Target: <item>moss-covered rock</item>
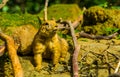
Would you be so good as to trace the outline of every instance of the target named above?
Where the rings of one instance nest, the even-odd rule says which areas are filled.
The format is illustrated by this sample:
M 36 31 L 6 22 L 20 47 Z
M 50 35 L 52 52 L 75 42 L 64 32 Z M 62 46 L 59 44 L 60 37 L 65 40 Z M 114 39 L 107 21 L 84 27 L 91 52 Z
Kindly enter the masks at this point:
M 68 19 L 69 20 L 73 20 L 77 19 L 81 12 L 80 8 L 75 4 L 54 4 L 56 5 L 51 5 L 53 6 L 48 7 L 48 19 L 54 18 L 57 19 L 62 18 L 66 20 Z M 40 17 L 44 17 L 44 11 L 42 10 L 39 15 Z
M 20 14 L 22 15 L 18 14 L 14 14 L 4 13 L 0 13 L 0 30 L 2 30 L 2 32 L 14 38 L 15 42 L 19 44 L 20 44 L 19 50 L 17 50 L 23 54 L 28 53 L 30 51 L 32 50 L 30 49 L 35 33 L 36 35 L 37 29 L 35 29 L 39 27 L 39 22 L 36 15 L 26 14 Z M 1 46 L 4 42 L 3 43 L 0 39 L 0 44 Z
M 22 15 L 18 14 L 15 14 L 3 13 L 1 11 L 0 16 L 0 28 L 4 28 L 12 26 L 11 27 L 19 26 L 23 25 L 30 24 L 36 27 L 38 27 L 39 23 L 37 18 L 36 15 L 26 14 L 20 14 Z
M 38 30 L 36 29 L 31 25 L 22 25 L 24 26 L 17 27 L 13 32 L 12 36 L 13 36 L 16 43 L 20 45 L 18 49 L 18 52 L 23 55 L 30 53 L 31 53 L 32 49 L 32 44 L 34 37 Z
M 101 23 L 105 22 L 108 18 L 108 16 L 104 8 L 97 6 L 93 7 L 92 7 L 85 11 L 84 14 L 84 21 L 85 19 L 84 24 L 87 25 L 93 25 L 97 23 Z
M 92 7 L 88 9 L 84 12 L 84 21 L 82 26 L 82 30 L 86 31 L 84 32 L 92 33 L 100 35 L 107 35 L 109 33 L 113 33 L 108 31 L 110 31 L 114 30 L 111 28 L 117 28 L 115 29 L 120 28 L 120 21 L 119 23 L 120 19 L 120 10 L 111 9 L 107 9 L 97 6 L 93 6 L 95 7 Z M 109 29 L 111 30 L 106 30 Z

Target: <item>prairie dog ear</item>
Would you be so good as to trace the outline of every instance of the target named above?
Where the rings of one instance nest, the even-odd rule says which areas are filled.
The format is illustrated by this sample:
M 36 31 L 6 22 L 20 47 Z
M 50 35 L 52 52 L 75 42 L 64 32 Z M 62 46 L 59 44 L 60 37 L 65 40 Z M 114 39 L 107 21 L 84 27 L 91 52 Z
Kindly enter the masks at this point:
M 38 15 L 37 17 L 40 25 L 44 24 L 43 23 L 43 18 L 40 18 Z

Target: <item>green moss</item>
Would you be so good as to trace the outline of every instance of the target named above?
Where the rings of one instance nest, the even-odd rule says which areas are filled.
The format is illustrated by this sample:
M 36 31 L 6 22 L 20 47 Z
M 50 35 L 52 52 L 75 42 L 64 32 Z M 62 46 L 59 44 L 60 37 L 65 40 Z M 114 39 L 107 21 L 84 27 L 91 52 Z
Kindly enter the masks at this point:
M 88 9 L 84 12 L 84 21 L 82 27 L 82 28 L 85 32 L 92 33 L 99 35 L 108 35 L 109 32 L 107 32 L 106 33 L 106 29 L 111 28 L 112 31 L 113 29 L 112 28 L 116 29 L 119 28 L 120 28 L 120 21 L 119 23 L 120 19 L 120 10 L 110 9 L 106 9 L 101 7 L 95 6 L 93 7 L 92 7 Z M 114 33 L 112 32 L 110 32 L 110 33 Z
M 0 27 L 6 27 L 10 26 L 8 27 L 15 26 L 19 26 L 27 24 L 31 24 L 35 26 L 36 27 L 37 27 L 39 23 L 37 17 L 33 15 L 27 14 L 20 14 L 22 15 L 16 14 L 2 13 L 0 13 Z
M 107 13 L 106 13 L 104 8 L 97 6 L 95 6 L 90 8 L 84 12 L 84 21 L 85 19 L 84 24 L 87 25 L 94 25 L 98 23 L 102 23 L 106 21 L 108 18 L 108 17 Z
M 0 16 L 0 31 L 3 30 L 1 31 L 9 35 L 12 35 L 13 31 L 15 31 L 16 28 L 23 25 L 29 25 L 27 24 L 31 25 L 30 24 L 34 26 L 35 28 L 39 28 L 39 22 L 36 15 L 26 14 L 20 14 L 22 15 L 18 14 L 16 14 L 2 13 L 1 11 Z
M 77 17 L 78 19 L 79 14 L 80 16 L 81 11 L 79 7 L 75 4 L 56 4 L 54 5 L 53 5 L 49 7 L 48 8 L 48 19 L 55 18 L 56 19 L 63 18 L 65 20 L 72 20 L 72 21 L 76 19 Z M 40 17 L 44 17 L 44 12 L 43 9 L 39 15 Z

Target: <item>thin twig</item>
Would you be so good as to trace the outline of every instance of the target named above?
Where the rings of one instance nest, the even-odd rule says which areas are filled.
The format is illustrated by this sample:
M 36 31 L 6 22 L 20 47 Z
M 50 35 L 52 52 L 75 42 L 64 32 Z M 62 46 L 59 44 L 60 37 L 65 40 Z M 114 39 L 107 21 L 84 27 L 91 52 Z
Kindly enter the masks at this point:
M 116 58 L 116 59 L 120 59 L 120 57 L 117 55 L 110 52 L 107 52 L 110 54 Z
M 104 55 L 105 57 L 108 69 L 108 73 L 111 74 L 111 71 L 109 61 L 108 51 L 105 51 Z
M 58 24 L 58 29 L 70 29 L 70 27 L 69 26 L 65 26 L 69 24 L 67 22 L 62 20 L 62 18 L 61 18 L 55 22 L 60 24 Z M 72 25 L 74 29 L 78 27 L 79 24 L 82 24 L 83 19 L 83 15 L 80 15 L 72 24 Z
M 73 26 L 72 25 L 71 21 L 68 21 L 68 25 L 70 26 L 71 33 L 74 45 L 74 51 L 72 60 L 73 68 L 73 77 L 78 77 L 78 64 L 77 60 L 79 51 L 80 50 L 80 46 L 78 44 L 77 39 L 75 35 Z
M 91 35 L 87 33 L 86 33 L 83 31 L 82 30 L 79 34 L 81 38 L 82 37 L 93 39 L 107 39 L 105 40 L 111 39 L 118 35 L 118 33 L 117 32 L 107 36 L 101 36 Z
M 3 45 L 1 46 L 0 47 L 0 56 L 2 56 L 4 54 L 5 50 L 5 46 Z
M 72 24 L 74 29 L 75 28 L 83 21 L 83 15 L 80 15 L 77 20 L 75 20 Z
M 47 9 L 49 0 L 45 0 L 45 4 L 44 13 L 44 20 L 47 21 Z
M 89 51 L 85 52 L 85 53 L 82 57 L 80 61 L 82 61 L 87 55 L 90 51 Z
M 106 62 L 105 64 L 110 65 L 108 66 L 114 70 L 115 69 L 111 64 Z M 108 67 L 107 66 L 107 68 L 108 68 Z
M 120 65 L 120 59 L 119 61 L 114 73 L 117 73 L 119 69 Z

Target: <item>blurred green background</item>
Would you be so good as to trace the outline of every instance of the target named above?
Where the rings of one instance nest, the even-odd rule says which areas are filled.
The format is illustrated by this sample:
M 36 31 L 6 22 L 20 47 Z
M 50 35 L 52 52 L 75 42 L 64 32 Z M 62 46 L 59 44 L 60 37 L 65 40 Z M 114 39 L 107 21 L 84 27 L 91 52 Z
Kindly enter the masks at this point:
M 0 8 L 1 13 L 3 10 L 3 12 L 14 13 L 24 13 L 28 12 L 26 13 L 36 14 L 38 13 L 44 8 L 45 0 L 9 0 L 5 6 L 1 9 Z M 72 3 L 78 4 L 80 8 L 86 7 L 87 8 L 88 8 L 95 5 L 101 6 L 107 8 L 116 7 L 114 8 L 119 8 L 120 2 L 120 0 L 49 0 L 49 4 L 48 7 L 54 4 L 74 4 Z M 3 0 L 0 0 L 0 4 L 2 1 Z

